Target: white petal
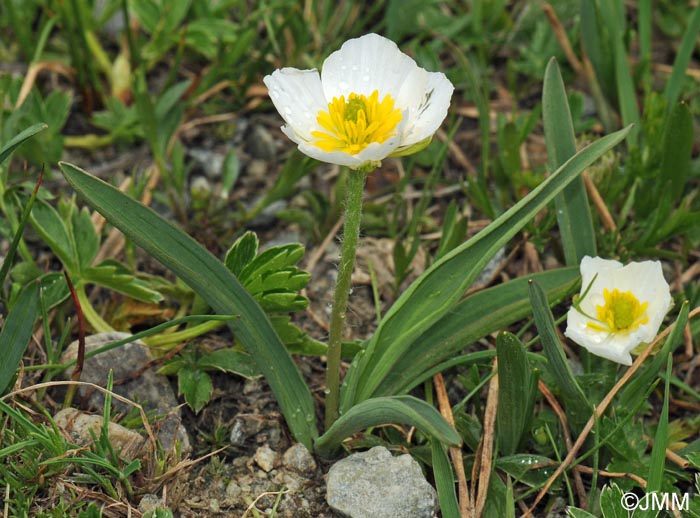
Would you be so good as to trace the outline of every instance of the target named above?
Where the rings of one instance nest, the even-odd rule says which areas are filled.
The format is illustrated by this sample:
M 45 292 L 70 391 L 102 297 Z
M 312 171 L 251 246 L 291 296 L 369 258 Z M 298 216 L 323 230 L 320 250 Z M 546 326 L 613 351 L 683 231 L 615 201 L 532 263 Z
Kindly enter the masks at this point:
M 320 161 L 333 164 L 355 168 L 356 168 L 363 164 L 357 156 L 342 152 L 327 152 L 323 150 L 315 145 L 301 142 L 298 147 L 300 151 L 305 154 Z
M 410 95 L 411 99 L 409 106 L 410 114 L 406 132 L 403 136 L 402 147 L 418 143 L 433 135 L 441 125 L 447 114 L 454 87 L 443 73 L 426 73 L 423 91 L 417 96 L 413 85 L 417 85 L 419 81 L 411 82 L 407 81 L 402 89 L 401 97 L 406 97 L 406 103 Z
M 376 34 L 368 34 L 359 38 L 346 41 L 338 51 L 334 52 L 324 61 L 321 74 L 324 94 L 327 100 L 354 92 L 359 94 L 370 95 L 374 90 L 378 90 L 380 98 L 388 94 L 397 100 L 402 85 L 418 66 L 413 59 L 401 52 L 394 42 Z
M 292 68 L 285 68 L 275 71 L 263 79 L 269 90 L 270 97 L 274 105 L 289 127 L 285 132 L 295 142 L 312 140 L 311 132 L 318 128 L 317 117 L 319 110 L 327 110 L 327 102 L 324 97 L 319 74 L 317 70 L 300 70 Z M 290 128 L 296 137 L 291 137 Z
M 587 291 L 585 298 L 579 302 L 580 311 L 572 307 L 567 316 L 567 327 L 565 335 L 594 354 L 627 365 L 632 363 L 630 352 L 641 343 L 651 342 L 656 336 L 665 316 L 672 304 L 669 286 L 665 279 L 659 262 L 646 261 L 637 263 L 633 262 L 623 267 L 620 262 L 587 256 L 581 261 L 582 286 L 581 295 Z M 618 332 L 598 331 L 587 326 L 591 319 L 581 313 L 594 317 L 597 313 L 596 306 L 605 304 L 603 292 L 605 289 L 625 292 L 630 291 L 641 303 L 648 302 L 646 313 L 649 321 L 628 332 Z
M 567 327 L 564 335 L 586 349 L 591 353 L 625 365 L 631 365 L 632 359 L 629 353 L 639 342 L 634 343 L 634 336 L 631 341 L 624 336 L 595 330 L 587 327 L 588 319 L 578 311 L 572 307 L 567 316 Z
M 622 268 L 623 265 L 619 262 L 614 260 L 608 260 L 597 257 L 584 256 L 581 262 L 580 267 L 582 278 L 582 289 L 585 290 L 596 275 L 600 276 L 601 273 Z

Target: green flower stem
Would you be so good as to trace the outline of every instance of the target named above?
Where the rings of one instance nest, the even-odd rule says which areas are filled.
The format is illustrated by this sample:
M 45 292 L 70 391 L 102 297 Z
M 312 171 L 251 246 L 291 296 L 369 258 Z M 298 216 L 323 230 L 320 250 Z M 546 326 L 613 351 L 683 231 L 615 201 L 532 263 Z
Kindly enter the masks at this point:
M 86 320 L 93 328 L 96 333 L 115 331 L 95 310 L 89 300 L 85 291 L 85 286 L 82 282 L 78 282 L 75 287 L 76 292 L 81 308 Z
M 335 422 L 339 414 L 339 398 L 340 380 L 339 373 L 341 358 L 341 344 L 356 249 L 359 234 L 362 209 L 362 197 L 365 183 L 366 171 L 360 170 L 348 170 L 345 206 L 345 215 L 342 248 L 337 280 L 335 291 L 330 323 L 328 351 L 327 355 L 325 421 L 326 431 Z
M 211 320 L 183 330 L 170 333 L 162 333 L 142 340 L 150 347 L 164 347 L 190 340 L 196 337 L 219 328 L 225 325 L 227 321 L 217 320 Z

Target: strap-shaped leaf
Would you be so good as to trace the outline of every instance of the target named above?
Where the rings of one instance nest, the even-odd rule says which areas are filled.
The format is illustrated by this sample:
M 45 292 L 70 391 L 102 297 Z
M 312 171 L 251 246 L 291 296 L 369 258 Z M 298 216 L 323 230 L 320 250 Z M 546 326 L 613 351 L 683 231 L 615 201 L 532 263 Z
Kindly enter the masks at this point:
M 530 407 L 529 403 L 531 383 L 531 376 L 525 348 L 521 341 L 513 333 L 503 332 L 497 336 L 496 344 L 498 363 L 498 377 L 499 383 L 497 421 L 497 427 L 499 450 L 505 455 L 511 455 L 516 453 L 528 419 Z
M 560 389 L 570 415 L 573 426 L 577 427 L 582 425 L 591 414 L 591 406 L 584 393 L 574 376 L 571 368 L 566 358 L 556 329 L 556 325 L 545 294 L 536 282 L 532 281 L 530 285 L 530 294 L 535 322 L 551 373 Z
M 672 356 L 666 355 L 667 364 L 666 369 L 664 399 L 655 435 L 649 466 L 649 473 L 647 479 L 647 489 L 648 493 L 661 491 L 663 483 L 666 464 L 665 460 L 669 437 L 669 403 L 671 372 L 673 363 Z M 688 319 L 689 311 L 689 304 L 686 300 L 682 306 L 674 327 L 664 346 L 663 350 L 669 351 L 674 349 L 681 343 Z
M 37 316 L 38 300 L 38 292 L 37 283 L 31 283 L 22 290 L 7 316 L 0 332 L 0 395 L 4 392 L 12 378 L 22 357 L 31 337 L 33 327 Z
M 697 36 L 700 31 L 700 4 L 698 4 L 693 11 L 684 34 L 675 59 L 671 75 L 666 85 L 664 93 L 670 107 L 674 106 L 677 102 L 680 95 L 687 71 L 696 43 Z
M 476 293 L 464 299 L 421 335 L 412 345 L 410 350 L 405 353 L 375 392 L 374 397 L 379 396 L 406 393 L 433 375 L 432 369 L 478 340 L 532 314 L 532 308 L 528 293 L 528 279 L 535 279 L 545 291 L 550 302 L 556 303 L 575 291 L 579 283 L 579 268 L 570 267 L 534 274 L 528 278 L 521 277 Z
M 340 416 L 330 428 L 320 437 L 315 442 L 315 450 L 319 455 L 327 456 L 333 453 L 340 445 L 343 440 L 353 434 L 371 427 L 386 424 L 404 424 L 412 426 L 441 442 L 450 446 L 458 446 L 461 442 L 461 438 L 456 431 L 435 408 L 424 401 L 412 396 L 398 396 L 373 398 L 359 403 Z
M 555 171 L 577 152 L 572 119 L 564 85 L 556 60 L 552 58 L 547 66 L 544 79 L 542 100 L 545 137 L 550 171 Z M 585 255 L 596 256 L 595 233 L 583 179 L 578 176 L 555 197 L 557 219 L 567 266 L 578 265 Z
M 240 315 L 239 319 L 229 321 L 230 326 L 238 338 L 255 360 L 275 395 L 290 428 L 296 439 L 310 448 L 317 434 L 313 402 L 310 391 L 264 312 L 231 272 L 215 257 L 188 235 L 150 209 L 137 202 L 112 186 L 96 178 L 76 166 L 63 162 L 59 164 L 66 179 L 79 194 L 111 223 L 151 255 L 171 270 L 190 286 L 219 314 Z
M 459 505 L 455 491 L 455 480 L 453 470 L 444 447 L 439 441 L 431 441 L 431 455 L 433 466 L 433 472 L 439 500 L 441 513 L 443 518 L 460 518 L 460 512 Z
M 363 354 L 353 364 L 344 383 L 341 404 L 342 411 L 347 411 L 353 404 L 371 397 L 379 385 L 421 334 L 453 308 L 456 303 L 494 255 L 501 248 L 530 220 L 590 164 L 626 137 L 629 127 L 602 138 L 582 150 L 564 164 L 551 176 L 481 232 L 437 261 L 408 288 L 386 314 Z

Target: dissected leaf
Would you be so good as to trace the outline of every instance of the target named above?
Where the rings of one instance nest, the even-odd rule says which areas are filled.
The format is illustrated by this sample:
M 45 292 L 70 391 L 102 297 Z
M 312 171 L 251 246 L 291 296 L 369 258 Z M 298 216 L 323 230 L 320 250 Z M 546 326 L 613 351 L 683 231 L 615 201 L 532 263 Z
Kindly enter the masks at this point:
M 117 261 L 111 260 L 107 260 L 94 267 L 84 268 L 82 280 L 84 282 L 98 284 L 138 300 L 145 302 L 156 303 L 163 300 L 163 296 L 158 292 L 149 287 L 145 282 L 139 279 L 129 272 L 127 268 Z
M 252 231 L 248 231 L 235 241 L 226 254 L 224 262 L 228 269 L 242 281 L 241 274 L 244 268 L 256 257 L 258 250 L 259 242 L 256 234 Z

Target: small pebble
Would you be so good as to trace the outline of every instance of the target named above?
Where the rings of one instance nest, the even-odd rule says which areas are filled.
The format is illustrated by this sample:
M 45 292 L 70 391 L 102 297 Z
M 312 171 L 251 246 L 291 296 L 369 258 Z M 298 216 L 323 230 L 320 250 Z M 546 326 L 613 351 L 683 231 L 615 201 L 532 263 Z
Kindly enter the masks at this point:
M 317 466 L 315 460 L 306 447 L 302 443 L 298 443 L 291 446 L 283 455 L 282 461 L 284 466 L 300 473 L 311 473 L 316 470 Z
M 274 467 L 277 459 L 277 453 L 268 446 L 260 446 L 256 451 L 254 458 L 255 461 L 261 469 L 267 472 L 271 471 Z

